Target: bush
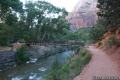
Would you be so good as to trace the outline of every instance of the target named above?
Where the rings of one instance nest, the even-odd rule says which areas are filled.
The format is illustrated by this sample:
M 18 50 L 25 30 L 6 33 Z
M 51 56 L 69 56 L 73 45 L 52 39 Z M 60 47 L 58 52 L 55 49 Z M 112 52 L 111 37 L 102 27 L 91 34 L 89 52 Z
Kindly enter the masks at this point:
M 16 62 L 19 64 L 25 63 L 30 60 L 30 59 L 26 53 L 27 51 L 27 46 L 23 46 L 17 50 L 16 55 Z
M 99 41 L 103 35 L 107 32 L 108 28 L 107 29 L 106 25 L 107 27 L 106 22 L 105 20 L 99 20 L 95 26 L 95 27 L 92 28 L 91 33 L 91 38 L 92 38 L 94 42 Z
M 108 41 L 108 45 L 110 46 L 117 45 L 118 44 L 118 40 L 114 37 L 116 36 L 112 36 Z
M 60 72 L 60 76 L 61 80 L 70 80 L 69 78 L 70 74 L 69 76 L 70 70 L 70 65 L 68 64 L 64 64 L 61 69 Z
M 67 63 L 63 65 L 62 65 L 57 61 L 54 62 L 49 73 L 46 78 L 46 80 L 73 80 L 74 77 L 80 74 L 81 71 L 86 64 L 88 64 L 91 58 L 91 54 L 89 54 L 89 52 L 85 50 L 81 50 L 83 51 L 78 51 L 80 52 L 76 55 L 75 55 L 69 59 L 68 63 Z
M 70 63 L 69 61 L 71 72 L 70 71 L 71 79 L 75 77 L 77 75 L 79 75 L 84 66 L 89 63 L 89 62 L 91 58 L 91 54 L 89 54 L 89 52 L 85 50 L 82 50 L 78 52 L 80 53 L 71 58 Z
M 112 36 L 108 41 L 108 45 L 111 46 L 115 44 L 115 40 Z
M 90 52 L 86 51 L 83 51 L 81 54 L 81 59 L 84 65 L 89 63 L 89 62 L 91 59 L 91 54 L 87 54 Z
M 80 50 L 80 46 L 72 46 L 71 49 L 72 50 L 76 51 L 75 52 L 75 54 L 78 54 Z
M 46 75 L 46 80 L 61 80 L 60 77 L 60 73 L 61 65 L 58 61 L 57 58 L 53 63 L 49 72 L 47 76 Z

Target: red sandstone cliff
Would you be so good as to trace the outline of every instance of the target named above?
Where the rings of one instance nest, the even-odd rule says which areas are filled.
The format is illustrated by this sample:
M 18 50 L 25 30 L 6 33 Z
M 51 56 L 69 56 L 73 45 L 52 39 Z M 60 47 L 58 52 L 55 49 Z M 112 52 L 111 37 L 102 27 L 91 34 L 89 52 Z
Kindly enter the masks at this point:
M 73 11 L 69 13 L 69 16 L 68 14 L 67 19 L 71 25 L 71 29 L 77 29 L 85 27 L 90 27 L 94 25 L 95 23 L 96 25 L 97 16 L 96 11 L 97 13 L 97 8 L 96 7 L 97 1 L 95 0 L 82 0 L 84 1 L 80 0 L 76 6 L 75 7 Z

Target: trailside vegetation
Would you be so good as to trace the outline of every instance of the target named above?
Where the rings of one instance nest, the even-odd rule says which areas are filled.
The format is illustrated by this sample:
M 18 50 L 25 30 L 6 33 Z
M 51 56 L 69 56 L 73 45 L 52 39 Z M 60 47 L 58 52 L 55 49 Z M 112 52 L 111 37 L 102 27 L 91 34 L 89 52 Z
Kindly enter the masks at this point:
M 99 42 L 97 44 L 97 46 L 102 47 L 110 47 L 114 45 L 119 45 L 120 43 L 119 33 L 120 29 L 119 31 L 120 25 L 120 17 L 119 19 L 120 15 L 120 4 L 119 6 L 120 0 L 113 0 L 115 1 L 109 0 L 98 0 L 97 7 L 99 10 L 97 14 L 98 14 L 98 21 L 96 26 L 94 27 L 92 32 L 91 33 L 93 34 L 92 37 L 93 38 L 95 42 Z
M 91 59 L 92 56 L 91 55 L 87 50 L 81 50 L 80 48 L 79 52 L 74 55 L 74 56 L 69 59 L 67 63 L 63 64 L 62 65 L 59 61 L 58 63 L 58 60 L 54 60 L 56 61 L 52 63 L 54 64 L 52 65 L 50 70 L 48 74 L 49 75 L 47 75 L 45 80 L 73 80 L 74 77 L 80 74 L 80 73 L 83 68 L 83 66 L 84 68 L 86 64 L 88 64 Z
M 97 6 L 99 9 L 98 16 L 106 21 L 107 25 L 106 27 L 119 27 L 120 25 L 120 17 L 119 19 L 120 15 L 120 4 L 119 6 L 120 0 L 113 0 L 115 1 L 111 0 L 98 0 L 98 5 Z

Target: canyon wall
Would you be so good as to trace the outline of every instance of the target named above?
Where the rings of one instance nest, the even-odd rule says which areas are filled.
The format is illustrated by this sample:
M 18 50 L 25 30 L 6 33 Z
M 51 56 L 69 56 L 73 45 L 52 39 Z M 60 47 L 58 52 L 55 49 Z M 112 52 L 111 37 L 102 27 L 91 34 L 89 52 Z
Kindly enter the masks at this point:
M 97 11 L 97 7 L 96 9 L 97 1 L 98 0 L 82 0 L 84 1 L 80 0 L 76 5 L 73 10 L 73 11 L 69 13 L 66 19 L 67 19 L 70 24 L 70 26 L 71 30 L 75 30 L 81 28 L 87 27 L 91 27 L 96 24 L 97 18 L 97 13 L 96 15 Z

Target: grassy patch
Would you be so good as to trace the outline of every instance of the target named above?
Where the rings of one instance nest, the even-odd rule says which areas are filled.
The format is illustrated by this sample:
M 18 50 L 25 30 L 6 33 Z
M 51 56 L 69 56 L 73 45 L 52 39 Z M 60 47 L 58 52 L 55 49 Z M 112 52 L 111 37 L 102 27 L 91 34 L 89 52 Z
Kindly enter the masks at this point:
M 72 57 L 71 57 L 67 63 L 63 65 L 61 64 L 56 60 L 55 61 L 52 66 L 50 71 L 46 78 L 46 80 L 73 80 L 74 77 L 80 74 L 80 73 L 83 68 L 83 66 L 84 68 L 86 64 L 88 64 L 91 58 L 91 54 L 88 54 L 90 53 L 86 50 L 80 50 L 78 54 L 76 54 Z

